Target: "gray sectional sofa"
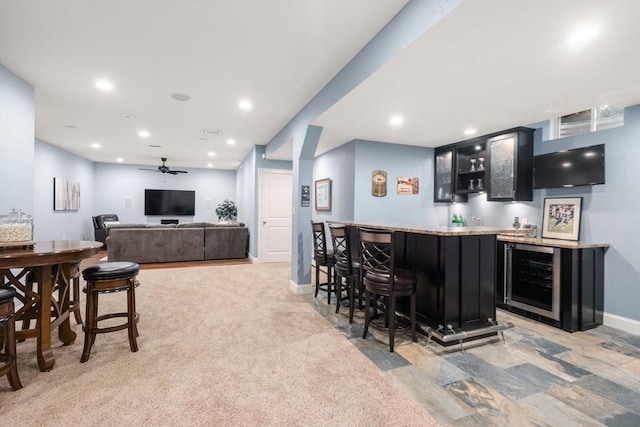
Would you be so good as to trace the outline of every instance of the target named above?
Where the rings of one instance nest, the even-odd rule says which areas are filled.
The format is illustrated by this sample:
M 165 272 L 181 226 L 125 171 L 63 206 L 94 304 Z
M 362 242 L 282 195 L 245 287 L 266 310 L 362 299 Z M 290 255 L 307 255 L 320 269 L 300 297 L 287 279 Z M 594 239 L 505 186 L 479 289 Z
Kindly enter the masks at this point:
M 113 224 L 108 227 L 106 240 L 108 261 L 128 261 L 140 263 L 152 263 L 247 258 L 248 250 L 248 239 L 249 233 L 247 227 L 233 226 L 219 226 L 207 223 L 161 224 Z

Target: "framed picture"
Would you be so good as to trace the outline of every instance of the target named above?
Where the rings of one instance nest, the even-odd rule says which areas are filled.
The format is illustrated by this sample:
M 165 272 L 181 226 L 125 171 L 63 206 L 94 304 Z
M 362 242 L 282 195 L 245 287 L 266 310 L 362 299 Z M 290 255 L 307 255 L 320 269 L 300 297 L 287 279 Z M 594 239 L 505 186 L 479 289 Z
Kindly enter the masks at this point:
M 544 198 L 543 222 L 542 231 L 542 238 L 549 238 L 578 241 L 579 235 L 581 215 L 581 207 L 582 197 L 575 198 Z
M 316 211 L 331 211 L 331 180 L 329 178 L 315 181 L 315 207 Z
M 53 205 L 54 211 L 77 211 L 80 207 L 80 183 L 78 182 L 53 177 L 54 185 L 53 191 L 54 207 Z
M 418 194 L 419 190 L 419 177 L 397 177 L 397 194 Z

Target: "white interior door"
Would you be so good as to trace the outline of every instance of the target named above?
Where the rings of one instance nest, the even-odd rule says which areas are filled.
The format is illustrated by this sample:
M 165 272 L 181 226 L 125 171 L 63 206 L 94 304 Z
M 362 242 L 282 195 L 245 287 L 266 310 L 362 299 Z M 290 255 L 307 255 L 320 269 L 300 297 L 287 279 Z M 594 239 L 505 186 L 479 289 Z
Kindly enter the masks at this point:
M 289 262 L 291 258 L 292 212 L 292 172 L 285 170 L 260 169 L 259 176 L 259 232 L 258 236 L 260 249 L 259 256 L 259 261 L 264 263 L 271 262 Z

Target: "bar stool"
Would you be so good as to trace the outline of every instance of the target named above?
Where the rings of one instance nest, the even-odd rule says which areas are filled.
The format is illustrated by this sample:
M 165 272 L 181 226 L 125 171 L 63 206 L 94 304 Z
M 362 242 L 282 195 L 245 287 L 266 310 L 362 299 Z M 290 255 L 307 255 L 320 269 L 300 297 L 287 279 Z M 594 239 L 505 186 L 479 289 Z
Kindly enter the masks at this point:
M 316 284 L 315 293 L 316 298 L 320 289 L 327 291 L 327 303 L 331 304 L 331 294 L 334 283 L 332 281 L 332 272 L 335 262 L 333 252 L 327 248 L 324 226 L 323 222 L 311 222 L 314 246 L 315 274 L 315 280 Z M 319 275 L 320 275 L 320 266 L 327 267 L 327 283 L 320 283 Z
M 360 275 L 360 263 L 352 258 L 350 237 L 346 226 L 343 225 L 329 224 L 330 233 L 332 238 L 333 250 L 335 261 L 334 272 L 335 270 L 336 291 L 338 294 L 336 306 L 336 313 L 338 313 L 343 299 L 340 297 L 343 289 L 341 285 L 343 277 L 346 282 L 347 298 L 349 305 L 349 323 L 353 323 L 354 310 L 355 306 L 355 293 L 357 284 L 360 297 L 362 293 Z
M 0 324 L 3 328 L 3 340 L 4 352 L 0 353 L 0 376 L 7 376 L 9 383 L 13 390 L 17 390 L 23 387 L 19 379 L 16 360 L 15 318 L 14 298 L 16 295 L 16 290 L 8 286 L 0 286 Z
M 365 323 L 363 335 L 363 339 L 366 339 L 370 322 L 372 317 L 370 310 L 371 300 L 374 299 L 374 317 L 376 309 L 375 302 L 378 295 L 386 298 L 388 302 L 385 308 L 385 314 L 388 325 L 390 343 L 390 352 L 394 352 L 395 317 L 396 297 L 410 296 L 410 325 L 412 341 L 417 342 L 415 314 L 416 310 L 416 288 L 417 278 L 411 271 L 395 268 L 395 246 L 393 231 L 359 228 L 360 244 L 361 267 L 363 271 L 363 283 L 365 287 Z
M 80 363 L 86 362 L 89 358 L 97 334 L 113 332 L 119 330 L 128 329 L 129 342 L 132 353 L 138 351 L 136 339 L 138 335 L 137 324 L 140 315 L 136 312 L 135 301 L 135 288 L 140 285 L 136 278 L 139 271 L 139 264 L 131 262 L 108 262 L 89 267 L 82 271 L 83 277 L 87 284 L 84 290 L 87 295 L 85 323 L 82 328 L 85 333 L 84 348 Z M 127 312 L 110 313 L 98 316 L 98 295 L 108 293 L 120 292 L 127 291 Z M 127 323 L 103 328 L 98 327 L 98 322 L 117 317 L 127 317 Z

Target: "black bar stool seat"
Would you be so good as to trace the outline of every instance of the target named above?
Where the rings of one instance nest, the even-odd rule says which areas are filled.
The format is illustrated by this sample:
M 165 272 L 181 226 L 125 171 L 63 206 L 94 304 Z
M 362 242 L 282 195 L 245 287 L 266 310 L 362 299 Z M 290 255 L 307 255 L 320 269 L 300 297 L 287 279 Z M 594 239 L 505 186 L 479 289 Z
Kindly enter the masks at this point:
M 15 312 L 14 299 L 16 295 L 16 291 L 13 287 L 5 286 L 0 286 L 0 326 L 2 326 L 4 331 L 3 336 L 3 341 L 0 341 L 0 349 L 4 346 L 4 352 L 0 353 L 0 376 L 7 376 L 9 383 L 13 390 L 17 390 L 23 388 L 18 375 L 16 359 L 15 319 Z
M 137 324 L 139 320 L 139 315 L 136 311 L 135 304 L 135 288 L 140 285 L 136 278 L 140 268 L 137 263 L 129 262 L 108 262 L 86 268 L 82 273 L 87 285 L 84 291 L 87 293 L 86 312 L 86 322 L 83 327 L 85 334 L 84 347 L 81 362 L 82 364 L 88 360 L 97 334 L 117 331 L 127 329 L 129 337 L 129 343 L 132 352 L 137 352 L 138 348 L 136 339 L 138 335 Z M 112 292 L 127 291 L 127 311 L 98 316 L 98 295 Z M 98 322 L 116 317 L 127 317 L 127 322 L 115 326 L 100 328 Z

